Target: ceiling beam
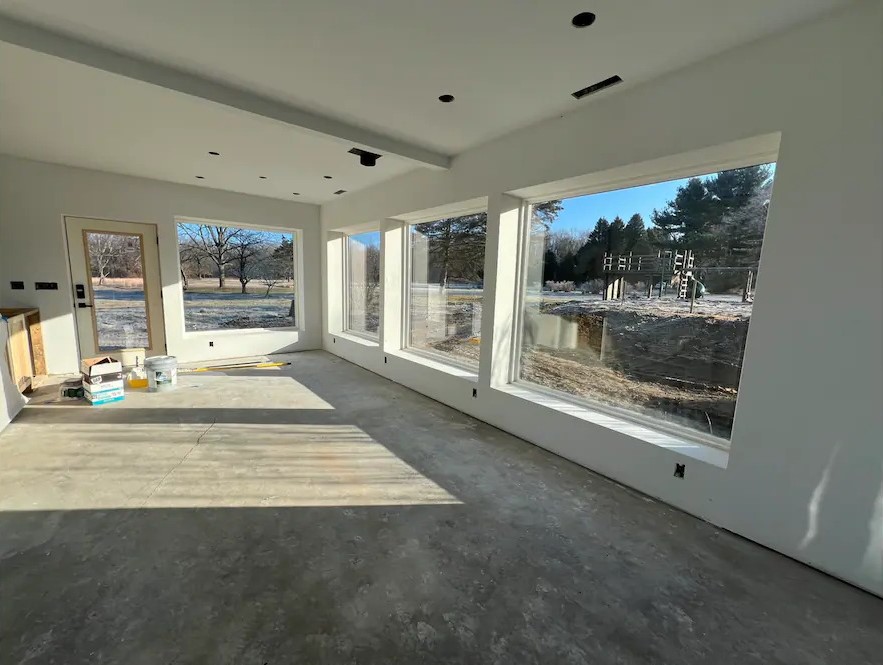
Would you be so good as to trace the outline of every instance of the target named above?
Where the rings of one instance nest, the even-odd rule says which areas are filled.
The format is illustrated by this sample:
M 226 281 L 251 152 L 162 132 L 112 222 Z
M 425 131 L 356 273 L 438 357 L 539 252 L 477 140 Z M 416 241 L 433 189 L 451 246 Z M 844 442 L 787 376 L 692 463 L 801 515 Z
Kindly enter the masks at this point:
M 300 108 L 293 105 L 215 80 L 90 43 L 0 14 L 0 40 L 11 44 L 172 90 L 261 116 L 380 153 L 396 155 L 429 167 L 447 169 L 451 163 L 451 156 Z

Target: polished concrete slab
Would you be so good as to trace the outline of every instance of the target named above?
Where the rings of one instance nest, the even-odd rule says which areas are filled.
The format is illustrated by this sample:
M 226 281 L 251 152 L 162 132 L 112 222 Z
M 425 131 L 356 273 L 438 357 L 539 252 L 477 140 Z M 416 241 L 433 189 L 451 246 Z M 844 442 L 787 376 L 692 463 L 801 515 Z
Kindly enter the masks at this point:
M 33 402 L 0 437 L 0 663 L 237 663 L 716 663 L 879 663 L 883 648 L 883 600 L 674 510 L 328 354 L 311 352 L 291 356 L 287 369 L 184 375 L 178 391 L 160 394 L 131 393 L 123 403 L 97 408 L 54 401 L 51 389 Z

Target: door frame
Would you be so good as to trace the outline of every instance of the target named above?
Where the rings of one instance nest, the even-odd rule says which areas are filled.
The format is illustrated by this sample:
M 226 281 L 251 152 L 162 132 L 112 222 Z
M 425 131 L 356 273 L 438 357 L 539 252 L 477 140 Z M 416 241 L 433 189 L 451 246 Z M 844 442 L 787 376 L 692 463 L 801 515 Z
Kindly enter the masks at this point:
M 97 308 L 95 304 L 95 295 L 91 277 L 91 264 L 88 243 L 88 232 L 139 238 L 141 259 L 147 338 L 147 352 L 151 355 L 159 355 L 167 353 L 166 324 L 162 289 L 161 264 L 159 249 L 159 225 L 151 222 L 128 221 L 90 216 L 64 215 L 62 220 L 67 252 L 68 270 L 71 281 L 72 312 L 77 343 L 77 352 L 81 361 L 83 356 L 77 298 L 72 251 L 70 244 L 69 223 L 73 221 L 145 226 L 154 228 L 156 237 L 156 282 L 159 302 L 151 301 L 148 286 L 148 279 L 152 279 L 153 268 L 148 265 L 144 233 L 135 231 L 109 230 L 81 228 L 80 236 L 83 247 L 83 260 L 87 272 L 88 296 L 91 301 L 91 328 L 92 340 L 96 354 L 101 354 L 97 323 Z M 152 328 L 152 322 L 161 332 L 162 342 L 161 347 L 154 347 L 155 337 Z M 159 320 L 151 316 L 151 305 L 159 314 Z M 115 349 L 107 352 L 112 353 Z

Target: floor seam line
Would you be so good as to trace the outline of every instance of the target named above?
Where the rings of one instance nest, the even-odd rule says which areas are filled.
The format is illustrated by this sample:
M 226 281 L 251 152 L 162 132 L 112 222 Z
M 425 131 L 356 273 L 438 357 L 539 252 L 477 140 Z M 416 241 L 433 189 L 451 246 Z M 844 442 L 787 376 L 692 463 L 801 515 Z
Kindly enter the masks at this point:
M 142 509 L 153 496 L 165 480 L 176 470 L 181 466 L 200 443 L 204 436 L 213 428 L 217 421 L 213 420 L 211 424 L 198 436 L 196 441 L 192 447 L 185 454 L 178 463 L 168 470 L 141 504 Z

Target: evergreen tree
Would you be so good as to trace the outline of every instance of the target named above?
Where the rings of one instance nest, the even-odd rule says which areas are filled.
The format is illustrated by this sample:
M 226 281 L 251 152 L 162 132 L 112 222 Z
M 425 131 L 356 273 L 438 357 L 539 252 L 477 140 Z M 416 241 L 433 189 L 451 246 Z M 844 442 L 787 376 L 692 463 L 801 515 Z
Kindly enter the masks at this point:
M 635 254 L 646 254 L 649 250 L 649 246 L 647 240 L 645 225 L 642 216 L 636 213 L 632 215 L 625 227 L 623 249 L 626 252 L 631 252 Z
M 547 249 L 544 254 L 543 271 L 543 282 L 552 281 L 558 281 L 558 275 L 559 269 L 558 260 L 555 254 L 551 249 Z

